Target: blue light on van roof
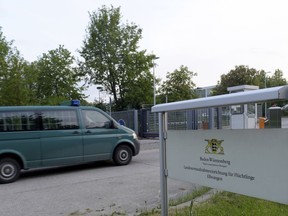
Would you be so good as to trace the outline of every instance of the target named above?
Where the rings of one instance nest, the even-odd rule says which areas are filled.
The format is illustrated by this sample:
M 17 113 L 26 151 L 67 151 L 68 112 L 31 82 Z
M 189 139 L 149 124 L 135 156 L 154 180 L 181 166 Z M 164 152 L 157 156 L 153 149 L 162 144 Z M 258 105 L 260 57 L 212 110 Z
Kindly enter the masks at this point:
M 80 106 L 80 100 L 71 100 L 71 106 Z

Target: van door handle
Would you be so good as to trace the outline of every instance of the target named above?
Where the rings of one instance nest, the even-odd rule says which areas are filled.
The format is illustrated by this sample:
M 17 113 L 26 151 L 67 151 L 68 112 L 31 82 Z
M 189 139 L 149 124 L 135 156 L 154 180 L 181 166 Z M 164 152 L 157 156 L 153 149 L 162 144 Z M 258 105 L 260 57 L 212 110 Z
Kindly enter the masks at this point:
M 78 131 L 74 131 L 74 132 L 72 133 L 76 135 L 80 133 Z
M 87 133 L 85 134 L 89 134 L 93 133 L 89 130 L 85 132 Z

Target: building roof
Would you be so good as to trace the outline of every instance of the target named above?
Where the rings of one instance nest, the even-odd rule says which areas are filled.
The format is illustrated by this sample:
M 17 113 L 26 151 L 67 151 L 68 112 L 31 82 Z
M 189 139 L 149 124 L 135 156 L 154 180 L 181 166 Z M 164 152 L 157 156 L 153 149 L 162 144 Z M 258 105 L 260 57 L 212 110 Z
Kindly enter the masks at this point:
M 249 85 L 240 85 L 238 86 L 229 87 L 228 86 L 227 91 L 231 93 L 235 92 L 244 91 L 255 90 L 259 89 L 259 86 Z

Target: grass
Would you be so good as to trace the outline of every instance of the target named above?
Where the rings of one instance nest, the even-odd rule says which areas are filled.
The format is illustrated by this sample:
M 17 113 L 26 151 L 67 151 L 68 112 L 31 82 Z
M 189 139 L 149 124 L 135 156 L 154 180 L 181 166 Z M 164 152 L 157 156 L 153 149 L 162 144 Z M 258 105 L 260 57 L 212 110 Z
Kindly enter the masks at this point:
M 260 199 L 245 196 L 233 193 L 225 192 L 218 193 L 207 201 L 203 203 L 193 206 L 191 212 L 191 207 L 186 207 L 181 209 L 169 208 L 169 216 L 288 216 L 288 205 L 281 204 Z M 154 210 L 140 214 L 140 216 L 161 216 L 161 210 L 159 209 Z
M 202 195 L 206 193 L 211 189 L 207 187 L 202 187 L 198 189 L 193 191 L 190 193 L 185 194 L 185 195 L 178 198 L 174 200 L 169 200 L 169 206 L 176 206 L 183 203 L 193 200 L 193 199 Z
M 260 199 L 245 196 L 233 193 L 225 192 L 221 192 L 216 195 L 207 201 L 207 202 L 194 207 L 193 208 L 193 216 L 236 216 L 288 216 L 288 205 L 281 204 Z
M 169 200 L 169 205 L 170 207 L 174 207 L 180 204 L 193 200 L 193 199 L 202 195 L 206 193 L 211 189 L 207 187 L 202 187 L 198 189 L 193 191 L 190 193 L 185 194 L 185 195 L 178 198 L 174 200 L 174 199 Z M 155 208 L 149 211 L 145 211 L 137 215 L 142 216 L 160 216 L 161 214 L 161 208 L 159 207 L 160 208 Z M 175 211 L 177 212 L 178 210 L 176 209 L 171 211 Z
M 281 204 L 260 199 L 245 196 L 233 193 L 227 192 L 220 192 L 215 195 L 209 199 L 205 202 L 192 206 L 188 206 L 183 208 L 179 208 L 179 204 L 185 203 L 194 199 L 204 194 L 210 190 L 211 188 L 203 187 L 185 195 L 174 200 L 169 200 L 169 216 L 288 216 L 288 205 Z M 137 216 L 161 216 L 161 211 L 160 206 L 151 210 L 142 210 L 138 212 Z M 68 215 L 72 216 L 77 216 L 91 214 L 92 210 L 86 208 L 86 212 L 82 212 L 76 211 Z M 119 212 L 114 212 L 111 216 L 123 216 L 127 214 Z

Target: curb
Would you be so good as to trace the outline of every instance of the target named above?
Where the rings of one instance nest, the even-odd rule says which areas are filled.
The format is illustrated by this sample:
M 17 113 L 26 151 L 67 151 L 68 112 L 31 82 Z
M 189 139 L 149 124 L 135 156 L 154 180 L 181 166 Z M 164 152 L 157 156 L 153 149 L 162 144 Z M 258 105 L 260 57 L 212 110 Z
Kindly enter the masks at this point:
M 169 208 L 176 209 L 180 209 L 191 206 L 191 201 L 193 206 L 198 205 L 208 200 L 212 197 L 217 193 L 221 191 L 222 190 L 216 189 L 211 189 L 211 190 L 204 194 L 190 201 L 180 204 L 176 206 L 171 207 Z

